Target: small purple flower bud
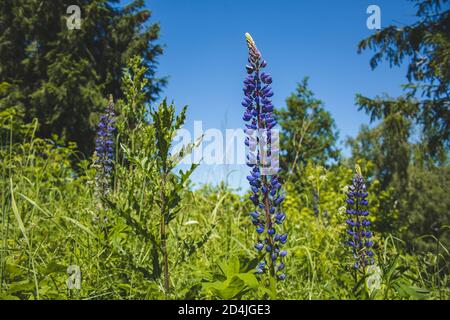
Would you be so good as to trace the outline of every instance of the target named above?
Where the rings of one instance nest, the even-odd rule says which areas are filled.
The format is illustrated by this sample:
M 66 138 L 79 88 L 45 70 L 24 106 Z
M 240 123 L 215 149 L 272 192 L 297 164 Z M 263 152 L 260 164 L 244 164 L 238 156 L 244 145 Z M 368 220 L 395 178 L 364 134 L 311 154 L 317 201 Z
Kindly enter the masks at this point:
M 259 212 L 255 211 L 253 212 L 250 213 L 250 214 L 253 218 L 257 219 L 259 216 L 260 215 Z
M 285 198 L 284 196 L 279 196 L 281 197 L 276 198 L 274 202 L 274 205 L 277 206 L 281 204 L 281 202 L 283 202 Z
M 264 248 L 264 244 L 260 242 L 256 244 L 255 247 L 258 251 L 260 251 Z

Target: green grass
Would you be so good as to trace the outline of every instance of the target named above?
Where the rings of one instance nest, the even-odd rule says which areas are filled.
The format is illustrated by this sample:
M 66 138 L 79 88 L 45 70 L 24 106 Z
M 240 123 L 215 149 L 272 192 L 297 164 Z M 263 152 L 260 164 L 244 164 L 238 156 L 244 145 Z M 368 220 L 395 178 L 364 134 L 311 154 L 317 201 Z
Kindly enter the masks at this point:
M 253 208 L 248 201 L 224 186 L 203 188 L 196 191 L 186 188 L 182 193 L 182 201 L 178 216 L 169 226 L 168 248 L 172 290 L 165 292 L 161 272 L 161 257 L 157 239 L 152 239 L 150 235 L 158 226 L 158 210 L 144 199 L 146 186 L 137 188 L 132 178 L 116 182 L 122 186 L 111 197 L 120 207 L 112 208 L 96 197 L 93 180 L 94 172 L 85 162 L 75 176 L 69 160 L 73 153 L 73 149 L 55 148 L 46 142 L 36 139 L 2 153 L 1 200 L 1 286 L 0 297 L 6 299 L 151 299 L 220 298 L 247 299 L 263 298 L 290 299 L 353 299 L 368 298 L 355 284 L 352 274 L 348 269 L 348 255 L 341 243 L 343 221 L 339 191 L 322 204 L 321 212 L 328 208 L 328 216 L 316 217 L 308 206 L 307 196 L 293 194 L 287 186 L 286 211 L 288 218 L 285 226 L 290 235 L 288 243 L 287 280 L 277 283 L 276 294 L 271 295 L 263 279 L 256 279 L 251 272 L 256 262 L 256 253 L 252 248 L 256 234 L 246 214 Z M 447 249 L 436 241 L 436 251 L 417 254 L 407 253 L 401 240 L 394 235 L 377 234 L 377 264 L 380 268 L 381 286 L 369 297 L 375 299 L 448 299 Z M 68 289 L 66 282 L 68 278 L 67 268 L 71 265 L 79 266 L 82 272 L 81 289 Z M 124 201 L 127 196 L 143 204 L 140 208 L 127 207 L 131 202 Z M 127 223 L 127 216 L 142 225 L 142 230 Z M 323 200 L 329 191 L 323 190 Z

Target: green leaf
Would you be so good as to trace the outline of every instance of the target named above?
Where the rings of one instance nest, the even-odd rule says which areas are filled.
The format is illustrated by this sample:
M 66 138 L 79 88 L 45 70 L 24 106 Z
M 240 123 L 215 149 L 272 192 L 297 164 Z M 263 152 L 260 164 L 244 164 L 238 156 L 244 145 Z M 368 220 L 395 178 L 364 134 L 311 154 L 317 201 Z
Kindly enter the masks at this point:
M 52 262 L 48 263 L 43 273 L 47 275 L 53 273 L 66 273 L 67 267 L 68 266 L 61 265 L 54 261 L 50 261 Z
M 21 217 L 15 200 L 14 195 L 13 187 L 12 178 L 10 178 L 10 183 L 11 199 L 11 203 L 13 212 L 18 224 L 20 230 L 29 248 L 30 244 L 26 233 L 26 230 Z
M 249 272 L 250 273 L 240 273 L 235 276 L 239 277 L 239 278 L 244 281 L 245 285 L 249 287 L 250 288 L 257 288 L 259 285 L 259 283 L 257 279 L 253 273 Z
M 87 233 L 91 236 L 95 238 L 96 238 L 96 235 L 88 228 L 78 221 L 72 218 L 66 216 L 62 216 L 62 218 L 72 223 Z

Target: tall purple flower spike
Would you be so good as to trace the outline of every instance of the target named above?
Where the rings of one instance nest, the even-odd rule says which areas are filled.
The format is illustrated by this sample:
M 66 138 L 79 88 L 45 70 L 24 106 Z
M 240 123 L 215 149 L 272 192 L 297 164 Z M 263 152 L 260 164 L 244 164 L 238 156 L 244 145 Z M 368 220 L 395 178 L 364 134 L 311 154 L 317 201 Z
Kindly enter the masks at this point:
M 281 192 L 281 184 L 279 180 L 278 157 L 279 150 L 277 148 L 278 137 L 273 129 L 277 124 L 273 113 L 274 107 L 271 101 L 273 94 L 271 87 L 272 79 L 268 73 L 262 71 L 268 63 L 263 59 L 250 34 L 246 33 L 246 37 L 249 53 L 247 69 L 248 76 L 244 79 L 244 98 L 242 105 L 245 109 L 243 120 L 247 122 L 245 132 L 247 136 L 245 143 L 248 149 L 247 164 L 251 169 L 249 177 L 247 176 L 252 192 L 250 199 L 255 204 L 255 211 L 251 212 L 250 216 L 259 236 L 259 240 L 254 246 L 257 251 L 261 253 L 261 260 L 256 269 L 257 275 L 269 272 L 270 276 L 283 280 L 287 277 L 283 272 L 285 265 L 283 261 L 288 252 L 280 247 L 287 242 L 288 234 L 277 232 L 278 226 L 282 224 L 287 216 L 281 211 L 280 206 L 285 197 Z
M 374 254 L 372 250 L 373 242 L 371 239 L 373 235 L 369 228 L 371 223 L 368 219 L 368 194 L 366 190 L 367 189 L 359 168 L 358 166 L 352 182 L 348 189 L 346 202 L 347 208 L 346 212 L 349 217 L 346 221 L 348 228 L 346 231 L 348 235 L 347 245 L 351 248 L 354 259 L 355 257 L 354 269 L 364 272 L 365 267 L 374 263 Z
M 109 193 L 111 182 L 111 176 L 113 168 L 114 154 L 114 142 L 115 118 L 113 98 L 110 95 L 109 103 L 104 113 L 101 117 L 98 125 L 95 152 L 95 165 L 97 169 L 96 182 L 97 187 L 100 194 L 105 195 Z

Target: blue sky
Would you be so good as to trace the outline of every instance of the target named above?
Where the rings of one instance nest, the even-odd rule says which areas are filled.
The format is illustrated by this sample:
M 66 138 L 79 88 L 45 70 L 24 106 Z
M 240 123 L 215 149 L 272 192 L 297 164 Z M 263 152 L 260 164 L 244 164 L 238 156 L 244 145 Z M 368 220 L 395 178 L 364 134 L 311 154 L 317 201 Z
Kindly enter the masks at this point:
M 357 42 L 375 32 L 366 27 L 367 14 L 366 9 L 371 4 L 377 4 L 381 10 L 381 26 L 409 24 L 415 20 L 414 4 L 406 0 L 391 0 L 375 1 L 353 0 L 334 1 L 328 0 L 307 1 L 297 0 L 148 0 L 145 5 L 153 11 L 152 21 L 161 23 L 161 43 L 165 45 L 164 55 L 160 57 L 158 75 L 169 76 L 169 83 L 162 95 L 174 101 L 178 108 L 188 104 L 187 129 L 192 130 L 194 121 L 203 120 L 203 128 L 239 128 L 243 126 L 241 100 L 247 52 L 244 35 L 245 31 L 251 33 L 268 64 L 267 70 L 273 76 L 274 106 L 284 107 L 286 97 L 294 91 L 297 83 L 305 76 L 310 76 L 310 87 L 334 118 L 340 133 L 340 146 L 346 137 L 356 135 L 361 125 L 369 122 L 368 116 L 358 111 L 355 105 L 355 94 L 360 93 L 371 97 L 384 93 L 396 96 L 401 94 L 401 84 L 405 83 L 406 66 L 391 69 L 387 63 L 372 71 L 369 66 L 370 52 L 357 55 Z M 193 175 L 193 183 L 200 184 L 206 182 L 213 184 L 228 177 L 228 181 L 232 187 L 245 186 L 246 166 L 201 165 Z

